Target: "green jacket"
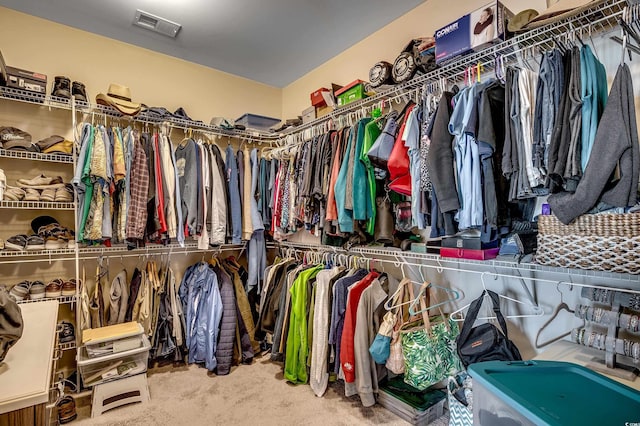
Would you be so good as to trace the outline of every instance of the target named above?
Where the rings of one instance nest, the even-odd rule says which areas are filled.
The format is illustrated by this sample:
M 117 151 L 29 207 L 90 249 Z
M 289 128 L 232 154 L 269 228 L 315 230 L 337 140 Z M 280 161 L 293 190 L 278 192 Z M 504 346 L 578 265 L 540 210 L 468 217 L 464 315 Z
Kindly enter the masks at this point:
M 291 311 L 287 339 L 284 376 L 286 380 L 298 384 L 307 383 L 308 379 L 307 368 L 307 360 L 309 348 L 308 343 L 307 310 L 307 302 L 308 280 L 313 278 L 325 267 L 322 265 L 317 265 L 302 271 L 296 278 L 290 290 L 291 296 Z

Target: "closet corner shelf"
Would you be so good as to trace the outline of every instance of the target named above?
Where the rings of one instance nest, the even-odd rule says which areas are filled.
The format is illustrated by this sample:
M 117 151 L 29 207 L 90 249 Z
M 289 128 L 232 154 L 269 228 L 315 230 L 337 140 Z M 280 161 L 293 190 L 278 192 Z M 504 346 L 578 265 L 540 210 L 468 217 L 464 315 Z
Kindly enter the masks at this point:
M 0 148 L 0 157 L 8 158 L 21 159 L 50 162 L 60 163 L 64 163 L 73 164 L 73 160 L 72 156 L 60 154 L 47 154 L 34 152 L 15 150 L 8 150 Z
M 74 203 L 54 202 L 26 201 L 8 201 L 0 201 L 0 208 L 13 209 L 20 209 L 43 210 L 75 210 Z
M 68 304 L 73 303 L 77 300 L 76 296 L 59 296 L 61 297 L 51 298 L 44 298 L 32 300 L 25 300 L 16 302 L 19 304 L 36 303 L 44 302 L 52 300 L 57 300 L 59 304 Z

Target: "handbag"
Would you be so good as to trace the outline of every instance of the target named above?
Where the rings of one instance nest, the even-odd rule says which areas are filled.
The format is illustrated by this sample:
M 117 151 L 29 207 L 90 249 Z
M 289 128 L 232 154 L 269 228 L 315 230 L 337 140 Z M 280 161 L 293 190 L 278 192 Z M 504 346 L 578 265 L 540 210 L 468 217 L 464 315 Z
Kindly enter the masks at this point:
M 506 361 L 517 361 L 522 360 L 521 354 L 513 342 L 508 338 L 506 322 L 500 310 L 498 295 L 494 292 L 489 290 L 484 290 L 480 297 L 474 300 L 470 305 L 459 336 L 457 340 L 457 352 L 460 359 L 465 368 L 474 363 L 485 361 L 497 360 Z M 501 330 L 491 323 L 486 323 L 473 327 L 484 299 L 485 294 L 489 296 L 492 302 L 494 312 Z
M 392 302 L 392 306 L 397 306 L 395 313 L 395 321 L 391 336 L 389 356 L 385 364 L 386 368 L 395 374 L 402 374 L 405 370 L 405 361 L 403 353 L 401 336 L 400 331 L 405 324 L 413 322 L 416 317 L 411 317 L 405 323 L 405 318 L 409 317 L 407 310 L 402 305 L 405 301 L 405 295 L 410 297 L 413 293 L 413 286 L 410 280 L 405 278 L 399 283 L 396 301 Z M 405 292 L 407 285 L 409 288 L 409 293 Z
M 395 137 L 397 129 L 397 120 L 398 114 L 394 110 L 387 115 L 385 124 L 384 125 L 382 133 L 378 136 L 369 150 L 367 151 L 367 155 L 370 161 L 375 167 L 386 170 L 389 157 L 394 146 Z
M 461 372 L 453 376 L 449 377 L 447 388 L 449 415 L 449 426 L 473 426 L 472 391 L 472 378 L 465 372 Z
M 430 288 L 426 290 L 425 297 L 421 297 L 420 302 L 422 314 L 422 324 L 401 331 L 403 353 L 405 360 L 405 366 L 404 382 L 422 391 L 463 369 L 461 365 L 455 350 L 455 342 L 459 332 L 457 324 L 452 319 L 447 319 L 439 308 L 440 316 L 429 317 L 427 303 L 425 299 L 429 299 Z
M 23 320 L 20 308 L 4 286 L 0 286 L 0 363 L 4 360 L 10 348 L 21 338 L 23 331 Z

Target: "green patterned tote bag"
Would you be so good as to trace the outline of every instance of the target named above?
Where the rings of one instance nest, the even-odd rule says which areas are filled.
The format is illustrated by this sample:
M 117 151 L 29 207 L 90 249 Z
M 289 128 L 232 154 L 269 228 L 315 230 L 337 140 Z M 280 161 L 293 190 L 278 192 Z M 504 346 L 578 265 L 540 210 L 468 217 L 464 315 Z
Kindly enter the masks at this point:
M 421 305 L 423 312 L 422 324 L 401 331 L 403 353 L 405 360 L 404 382 L 418 389 L 423 390 L 453 375 L 463 369 L 457 354 L 456 338 L 459 333 L 459 328 L 456 322 L 441 315 L 429 318 L 427 305 L 423 298 Z

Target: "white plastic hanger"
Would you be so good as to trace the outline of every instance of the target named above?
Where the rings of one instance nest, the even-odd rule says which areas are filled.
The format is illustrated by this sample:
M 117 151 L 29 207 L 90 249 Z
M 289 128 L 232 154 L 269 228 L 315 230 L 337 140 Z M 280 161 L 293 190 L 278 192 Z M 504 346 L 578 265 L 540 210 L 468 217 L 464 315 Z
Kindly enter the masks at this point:
M 413 299 L 403 303 L 401 299 L 399 303 L 391 306 L 390 304 L 395 298 L 405 287 L 409 285 L 413 285 L 413 283 L 407 278 L 405 276 L 399 284 L 397 289 L 394 294 L 388 297 L 386 302 L 385 302 L 384 306 L 387 311 L 403 306 L 413 303 Z
M 544 315 L 544 311 L 542 308 L 531 303 L 521 301 L 498 293 L 499 298 L 507 300 L 530 308 L 533 313 L 529 314 L 513 315 L 502 315 L 506 318 L 521 318 L 536 317 Z M 454 321 L 459 322 L 464 321 L 465 318 L 462 311 L 468 308 L 471 304 L 467 304 L 461 308 L 451 313 L 450 316 Z M 487 290 L 484 279 L 487 272 L 482 272 L 481 279 L 483 290 Z M 496 316 L 491 316 L 487 317 L 478 317 L 479 320 L 489 320 L 496 319 Z M 485 292 L 485 297 L 489 297 L 488 296 Z
M 409 314 L 413 316 L 429 310 L 459 299 L 460 295 L 458 291 L 445 287 L 431 283 L 425 281 L 416 297 L 412 302 L 409 308 Z M 426 308 L 416 311 L 415 309 L 419 303 L 425 292 L 432 288 L 442 290 L 452 295 L 452 297 L 448 299 L 434 304 L 430 303 Z

